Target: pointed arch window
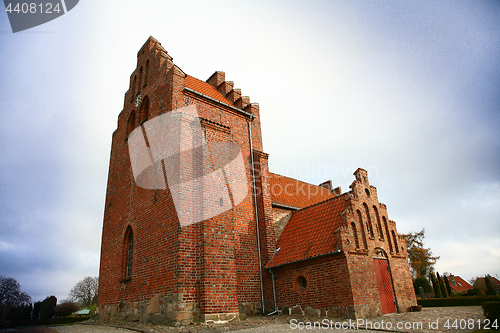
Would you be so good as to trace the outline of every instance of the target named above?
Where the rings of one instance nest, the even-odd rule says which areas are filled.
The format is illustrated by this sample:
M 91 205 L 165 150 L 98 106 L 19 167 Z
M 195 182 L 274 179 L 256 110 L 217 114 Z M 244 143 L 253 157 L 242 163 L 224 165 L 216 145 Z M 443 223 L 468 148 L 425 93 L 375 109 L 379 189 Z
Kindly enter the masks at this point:
M 137 92 L 137 76 L 134 76 L 133 82 L 132 85 L 132 100 L 134 100 L 136 96 Z
M 393 253 L 393 249 L 391 240 L 391 236 L 389 232 L 388 224 L 386 219 L 384 215 L 383 217 L 382 217 L 385 228 L 386 233 L 389 246 L 390 253 Z
M 138 92 L 140 92 L 142 87 L 142 82 L 143 68 L 142 65 L 139 71 L 139 75 L 138 82 L 139 86 L 138 88 Z
M 148 83 L 149 71 L 149 58 L 146 62 L 145 72 L 144 77 L 145 75 L 144 80 L 144 85 L 145 87 Z
M 351 226 L 352 230 L 355 243 L 356 250 L 357 249 L 359 249 L 359 241 L 357 232 L 355 223 L 353 222 L 351 222 Z
M 140 111 L 140 119 L 139 124 L 141 124 L 145 122 L 149 117 L 149 98 L 147 95 L 143 100 L 141 104 Z
M 134 239 L 132 229 L 128 227 L 124 243 L 124 260 L 125 264 L 124 275 L 125 278 L 130 278 L 132 274 L 133 260 L 133 247 Z
M 134 130 L 135 126 L 135 111 L 132 111 L 129 116 L 127 123 L 127 136 Z
M 366 249 L 368 248 L 367 243 L 366 236 L 364 228 L 364 225 L 361 212 L 360 210 L 357 210 L 357 213 L 360 226 L 361 230 L 362 237 L 364 248 Z
M 381 223 L 380 218 L 377 207 L 374 204 L 373 209 L 374 210 L 377 222 L 377 226 L 380 240 L 384 240 L 384 235 Z
M 396 234 L 394 231 L 395 230 L 390 231 L 392 232 L 392 236 L 394 243 L 395 250 L 397 254 L 399 254 L 399 250 L 398 245 Z
M 363 206 L 365 210 L 365 213 L 367 217 L 367 222 L 370 235 L 371 238 L 374 238 L 374 234 L 373 227 L 370 214 L 369 209 L 366 203 L 363 203 Z

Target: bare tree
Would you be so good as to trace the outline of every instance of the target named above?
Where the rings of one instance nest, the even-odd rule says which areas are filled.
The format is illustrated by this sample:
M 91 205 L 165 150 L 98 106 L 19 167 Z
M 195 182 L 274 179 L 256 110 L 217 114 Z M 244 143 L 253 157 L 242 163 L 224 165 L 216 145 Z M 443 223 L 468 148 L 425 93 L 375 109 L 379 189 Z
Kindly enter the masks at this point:
M 15 307 L 27 305 L 31 304 L 32 300 L 30 296 L 21 290 L 21 285 L 13 278 L 2 275 L 0 278 L 0 305 L 11 306 Z
M 481 276 L 475 276 L 471 278 L 468 280 L 468 281 L 471 286 L 473 286 L 474 285 L 476 280 L 478 279 L 476 278 L 481 278 Z
M 73 312 L 78 311 L 79 308 L 77 304 L 69 300 L 62 300 L 59 305 L 57 305 L 55 309 L 57 318 L 58 317 L 63 317 L 71 315 Z
M 80 306 L 82 307 L 86 307 L 97 304 L 98 286 L 98 277 L 93 277 L 87 276 L 82 280 L 77 283 L 71 290 L 69 294 L 69 298 Z
M 21 285 L 13 278 L 2 275 L 0 278 L 0 324 L 7 320 L 18 319 L 28 319 L 31 312 L 31 297 L 21 290 Z

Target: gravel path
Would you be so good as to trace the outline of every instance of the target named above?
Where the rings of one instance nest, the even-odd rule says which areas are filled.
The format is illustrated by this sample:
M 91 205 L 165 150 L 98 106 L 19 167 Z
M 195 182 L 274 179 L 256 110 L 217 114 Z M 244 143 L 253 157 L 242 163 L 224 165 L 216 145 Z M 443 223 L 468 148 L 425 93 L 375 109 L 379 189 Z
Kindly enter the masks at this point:
M 480 328 L 484 328 L 484 319 L 482 310 L 480 306 L 469 306 L 467 307 L 451 307 L 425 308 L 420 312 L 411 312 L 386 315 L 382 317 L 356 321 L 338 321 L 322 318 L 309 318 L 305 316 L 291 316 L 283 315 L 268 317 L 259 316 L 251 317 L 247 320 L 222 324 L 202 324 L 174 327 L 145 325 L 137 323 L 115 323 L 122 328 L 101 325 L 77 324 L 70 326 L 51 327 L 60 333 L 114 333 L 153 332 L 168 333 L 172 332 L 193 333 L 220 333 L 234 331 L 241 333 L 265 333 L 306 332 L 314 331 L 323 332 L 335 332 L 350 333 L 354 332 L 373 333 L 382 331 L 389 332 L 435 333 L 448 332 L 472 332 Z
M 95 325 L 91 325 L 76 324 L 69 326 L 63 326 L 51 327 L 55 330 L 60 333 L 126 333 L 137 332 L 128 329 L 118 328 L 107 326 Z

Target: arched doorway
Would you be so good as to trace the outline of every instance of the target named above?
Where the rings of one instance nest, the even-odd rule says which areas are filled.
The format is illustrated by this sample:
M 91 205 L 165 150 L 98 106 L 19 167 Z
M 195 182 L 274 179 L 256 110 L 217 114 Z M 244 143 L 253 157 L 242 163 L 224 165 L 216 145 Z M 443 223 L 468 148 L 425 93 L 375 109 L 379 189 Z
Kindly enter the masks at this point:
M 383 314 L 396 312 L 395 300 L 394 299 L 394 294 L 392 286 L 392 279 L 390 273 L 388 261 L 386 252 L 381 248 L 375 249 L 374 265 L 376 276 L 380 299 Z

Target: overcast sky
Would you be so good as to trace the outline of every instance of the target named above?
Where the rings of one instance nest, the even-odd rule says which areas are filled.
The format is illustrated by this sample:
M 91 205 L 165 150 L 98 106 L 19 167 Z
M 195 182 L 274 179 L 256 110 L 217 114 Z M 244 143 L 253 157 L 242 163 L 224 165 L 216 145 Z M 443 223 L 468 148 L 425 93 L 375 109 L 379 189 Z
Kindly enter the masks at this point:
M 500 274 L 500 7 L 499 1 L 203 1 L 109 1 L 83 0 L 67 14 L 40 26 L 13 35 L 5 11 L 0 11 L 0 255 L 0 274 L 15 278 L 35 302 L 53 294 L 62 301 L 74 285 L 85 276 L 98 276 L 101 234 L 111 139 L 135 63 L 137 52 L 150 35 L 158 40 L 184 72 L 205 81 L 216 70 L 225 71 L 227 79 L 260 106 L 264 149 L 269 155 L 271 171 L 317 184 L 329 179 L 345 191 L 354 179 L 353 171 L 360 166 L 368 171 L 370 183 L 378 188 L 379 200 L 387 205 L 389 218 L 395 220 L 400 233 L 426 229 L 425 245 L 440 257 L 435 268 L 440 272 L 450 272 L 467 280 L 475 276 Z

